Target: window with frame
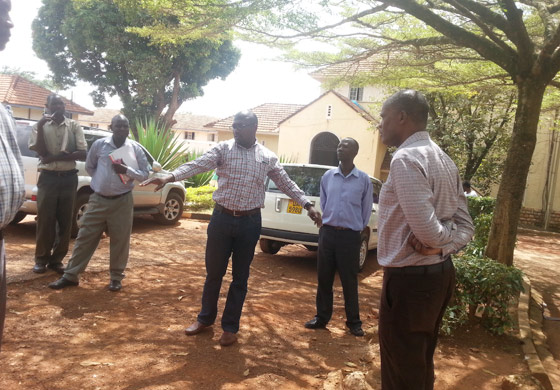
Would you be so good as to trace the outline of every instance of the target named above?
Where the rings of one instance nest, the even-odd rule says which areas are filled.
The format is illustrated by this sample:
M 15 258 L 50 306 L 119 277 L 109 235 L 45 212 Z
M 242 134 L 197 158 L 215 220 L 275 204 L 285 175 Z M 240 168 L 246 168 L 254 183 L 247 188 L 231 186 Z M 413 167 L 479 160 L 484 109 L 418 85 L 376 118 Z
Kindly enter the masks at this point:
M 349 99 L 352 100 L 359 101 L 363 101 L 363 87 L 350 87 Z
M 195 138 L 195 132 L 185 132 L 185 139 L 188 140 L 194 140 Z

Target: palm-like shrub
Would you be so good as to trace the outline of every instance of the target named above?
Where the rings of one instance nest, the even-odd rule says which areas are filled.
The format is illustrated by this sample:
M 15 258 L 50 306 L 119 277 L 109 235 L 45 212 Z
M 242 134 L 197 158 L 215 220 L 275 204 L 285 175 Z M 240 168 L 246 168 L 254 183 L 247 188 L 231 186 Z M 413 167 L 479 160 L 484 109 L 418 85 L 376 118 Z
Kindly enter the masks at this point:
M 156 161 L 160 163 L 163 169 L 170 171 L 178 167 L 187 160 L 187 148 L 184 141 L 177 138 L 172 130 L 159 121 L 152 118 L 144 118 L 146 119 L 136 121 L 136 127 L 138 135 L 137 141 L 147 149 L 150 154 L 154 157 Z

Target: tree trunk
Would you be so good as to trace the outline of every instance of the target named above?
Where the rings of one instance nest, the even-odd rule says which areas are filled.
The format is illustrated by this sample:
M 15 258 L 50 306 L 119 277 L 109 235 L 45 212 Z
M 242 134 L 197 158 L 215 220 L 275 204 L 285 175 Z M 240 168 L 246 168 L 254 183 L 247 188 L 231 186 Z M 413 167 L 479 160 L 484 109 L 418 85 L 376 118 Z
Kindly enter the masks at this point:
M 174 79 L 174 83 L 172 96 L 167 110 L 163 118 L 164 122 L 165 122 L 166 128 L 170 128 L 177 122 L 172 119 L 174 115 L 183 102 L 179 100 L 179 93 L 181 88 L 180 79 L 180 73 L 176 72 Z
M 499 188 L 488 244 L 486 250 L 486 256 L 506 265 L 512 265 L 515 246 L 518 223 L 529 170 L 536 141 L 536 135 L 543 97 L 546 85 L 542 80 L 526 79 L 518 82 L 518 103 L 510 146 L 508 152 Z

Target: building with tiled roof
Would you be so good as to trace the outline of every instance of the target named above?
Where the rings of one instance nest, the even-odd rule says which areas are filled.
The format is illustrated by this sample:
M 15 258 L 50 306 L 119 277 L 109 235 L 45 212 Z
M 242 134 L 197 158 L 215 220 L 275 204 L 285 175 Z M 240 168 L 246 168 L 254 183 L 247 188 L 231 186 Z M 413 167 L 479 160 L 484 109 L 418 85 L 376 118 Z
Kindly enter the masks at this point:
M 98 128 L 108 130 L 111 123 L 112 118 L 122 112 L 118 109 L 99 108 L 94 111 L 92 116 L 84 117 L 80 118 L 79 123 L 83 126 Z
M 257 136 L 257 141 L 273 151 L 277 152 L 278 136 L 278 126 L 283 120 L 299 110 L 305 106 L 298 104 L 272 103 L 266 103 L 250 109 L 256 114 L 259 121 Z M 233 115 L 226 118 L 205 124 L 205 128 L 217 131 L 218 135 L 218 141 L 230 140 L 233 136 L 231 129 L 234 117 Z
M 47 98 L 53 92 L 30 81 L 18 75 L 12 75 L 0 74 L 0 102 L 11 107 L 14 117 L 37 120 L 42 117 Z M 74 119 L 79 119 L 80 116 L 84 116 L 92 115 L 93 112 L 63 97 L 65 103 L 67 113 Z

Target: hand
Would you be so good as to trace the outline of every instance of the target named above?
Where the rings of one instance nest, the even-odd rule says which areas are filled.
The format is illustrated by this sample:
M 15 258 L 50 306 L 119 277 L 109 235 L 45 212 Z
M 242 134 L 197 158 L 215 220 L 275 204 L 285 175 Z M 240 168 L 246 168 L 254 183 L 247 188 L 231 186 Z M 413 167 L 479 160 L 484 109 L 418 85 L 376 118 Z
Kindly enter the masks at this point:
M 167 174 L 166 176 L 160 177 L 155 176 L 151 178 L 148 179 L 140 184 L 140 186 L 146 186 L 150 184 L 154 184 L 157 186 L 156 187 L 153 192 L 157 191 L 162 188 L 169 182 L 174 181 L 174 176 L 171 174 Z
M 126 174 L 127 172 L 127 165 L 123 162 L 119 163 L 113 163 L 113 165 L 112 166 L 114 171 L 119 174 Z
M 322 218 L 321 213 L 316 210 L 313 206 L 310 206 L 308 210 L 308 214 L 307 214 L 314 222 L 317 227 L 321 227 L 322 225 Z
M 409 238 L 408 242 L 414 249 L 417 252 L 421 254 L 426 256 L 431 255 L 437 255 L 442 253 L 442 249 L 440 248 L 433 248 L 425 245 L 418 240 L 412 232 Z
M 44 113 L 42 118 L 38 121 L 38 127 L 41 128 L 47 122 L 53 120 L 52 115 Z

